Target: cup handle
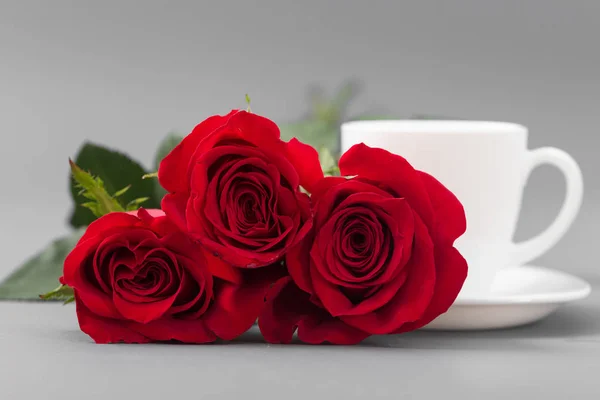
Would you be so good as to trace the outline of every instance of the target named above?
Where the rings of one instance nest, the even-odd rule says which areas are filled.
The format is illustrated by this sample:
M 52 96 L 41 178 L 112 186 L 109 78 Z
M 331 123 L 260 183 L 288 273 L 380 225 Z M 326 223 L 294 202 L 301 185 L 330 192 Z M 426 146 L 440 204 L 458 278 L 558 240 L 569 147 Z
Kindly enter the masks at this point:
M 567 153 L 559 149 L 548 147 L 544 147 L 529 152 L 525 168 L 525 181 L 533 170 L 538 166 L 544 164 L 550 164 L 555 166 L 564 174 L 566 182 L 566 193 L 564 201 L 558 215 L 548 228 L 536 237 L 514 245 L 511 265 L 522 265 L 538 257 L 554 246 L 568 230 L 577 215 L 582 203 L 583 191 L 583 180 L 581 171 L 575 160 Z

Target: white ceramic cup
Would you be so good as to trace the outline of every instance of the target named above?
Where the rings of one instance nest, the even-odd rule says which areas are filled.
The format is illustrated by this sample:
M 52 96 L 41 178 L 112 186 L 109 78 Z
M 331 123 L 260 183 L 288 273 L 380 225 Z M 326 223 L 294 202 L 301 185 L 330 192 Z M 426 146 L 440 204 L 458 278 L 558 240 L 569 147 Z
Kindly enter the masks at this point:
M 533 150 L 527 150 L 527 128 L 518 124 L 498 122 L 421 120 L 381 120 L 348 122 L 341 126 L 342 151 L 348 150 L 351 146 L 362 142 L 368 146 L 382 148 L 406 158 L 416 169 L 424 171 L 434 176 L 455 194 L 464 206 L 467 220 L 467 229 L 465 234 L 457 240 L 456 246 L 466 259 L 469 265 L 468 276 L 459 297 L 483 296 L 489 291 L 494 278 L 500 268 L 522 265 L 541 255 L 554 246 L 566 232 L 575 218 L 581 205 L 583 190 L 583 183 L 580 169 L 574 159 L 562 150 L 546 147 Z M 514 243 L 513 238 L 520 210 L 525 184 L 531 171 L 540 164 L 552 164 L 562 171 L 566 179 L 566 196 L 559 214 L 546 230 L 537 236 L 524 242 Z

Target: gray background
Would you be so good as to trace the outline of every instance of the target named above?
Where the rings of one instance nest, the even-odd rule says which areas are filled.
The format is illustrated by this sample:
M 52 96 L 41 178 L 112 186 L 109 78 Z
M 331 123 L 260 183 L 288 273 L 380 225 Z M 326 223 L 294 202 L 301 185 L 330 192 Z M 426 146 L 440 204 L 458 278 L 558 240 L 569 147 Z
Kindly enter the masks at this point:
M 296 119 L 307 111 L 307 86 L 317 83 L 332 91 L 348 77 L 363 80 L 363 92 L 351 107 L 354 112 L 377 108 L 402 117 L 414 112 L 466 118 L 502 120 L 522 123 L 530 128 L 530 147 L 557 146 L 574 155 L 583 169 L 586 191 L 582 212 L 568 235 L 536 264 L 577 272 L 587 279 L 600 276 L 592 241 L 600 221 L 600 180 L 597 175 L 599 166 L 600 52 L 598 47 L 600 2 L 596 1 L 373 1 L 67 1 L 14 1 L 0 1 L 0 130 L 4 142 L 0 148 L 0 221 L 0 240 L 3 256 L 0 277 L 67 228 L 65 221 L 71 205 L 67 190 L 67 158 L 87 139 L 124 150 L 148 165 L 158 141 L 171 129 L 186 133 L 206 116 L 244 106 L 244 93 L 251 93 L 254 111 L 280 122 Z M 527 192 L 517 236 L 520 240 L 541 231 L 556 215 L 565 187 L 559 172 L 544 166 L 534 173 Z
M 243 94 L 251 93 L 253 110 L 280 122 L 292 120 L 306 112 L 306 87 L 318 83 L 332 90 L 349 77 L 361 78 L 365 89 L 352 110 L 381 109 L 400 116 L 418 113 L 519 122 L 530 128 L 530 147 L 557 146 L 572 154 L 582 166 L 587 191 L 581 214 L 565 239 L 535 263 L 575 273 L 597 285 L 600 281 L 596 250 L 600 217 L 599 140 L 600 58 L 600 1 L 503 0 L 439 1 L 190 1 L 0 1 L 0 200 L 0 277 L 54 237 L 67 231 L 66 218 L 71 205 L 67 190 L 67 160 L 86 138 L 124 150 L 149 165 L 156 144 L 170 129 L 186 132 L 208 115 L 244 106 Z M 78 331 L 73 308 L 56 305 L 0 303 L 0 398 L 163 398 L 192 393 L 213 399 L 251 397 L 287 399 L 330 398 L 442 398 L 593 398 L 600 391 L 595 376 L 600 348 L 599 299 L 597 291 L 586 301 L 567 306 L 539 324 L 514 330 L 465 334 L 416 332 L 398 337 L 372 338 L 359 348 L 278 346 L 263 345 L 255 332 L 231 346 L 90 346 L 90 339 Z M 534 173 L 526 194 L 517 239 L 527 238 L 543 229 L 557 213 L 565 186 L 558 172 L 545 166 Z
M 592 252 L 592 235 L 599 222 L 600 181 L 598 177 L 600 70 L 600 53 L 598 49 L 600 3 L 596 1 L 460 1 L 456 2 L 356 1 L 272 1 L 253 2 L 115 1 L 2 1 L 0 16 L 0 130 L 4 138 L 0 156 L 3 258 L 0 274 L 6 273 L 27 255 L 66 228 L 64 223 L 70 204 L 66 187 L 67 157 L 72 156 L 85 138 L 122 149 L 149 165 L 156 143 L 169 130 L 187 132 L 205 116 L 243 106 L 243 93 L 252 94 L 254 110 L 282 123 L 306 112 L 306 86 L 318 83 L 332 90 L 348 77 L 363 79 L 363 93 L 352 106 L 355 111 L 376 108 L 401 116 L 416 112 L 480 119 L 508 120 L 530 127 L 530 146 L 554 145 L 571 153 L 582 165 L 587 191 L 582 212 L 571 232 L 537 264 L 598 276 L 598 267 Z M 546 166 L 535 173 L 528 188 L 517 238 L 523 238 L 541 230 L 556 215 L 564 187 L 560 174 Z

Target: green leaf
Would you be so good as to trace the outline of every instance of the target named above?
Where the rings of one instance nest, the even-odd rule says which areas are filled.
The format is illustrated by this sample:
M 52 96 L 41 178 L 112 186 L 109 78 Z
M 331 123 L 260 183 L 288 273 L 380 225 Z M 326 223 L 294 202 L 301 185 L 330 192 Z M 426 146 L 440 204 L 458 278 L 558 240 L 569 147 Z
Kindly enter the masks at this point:
M 360 90 L 360 85 L 358 81 L 354 80 L 347 80 L 341 87 L 337 92 L 334 97 L 332 102 L 336 105 L 339 110 L 345 110 L 350 103 L 352 99 L 356 97 Z
M 295 137 L 302 142 L 310 145 L 318 149 L 327 148 L 334 157 L 338 157 L 340 150 L 339 127 L 331 127 L 327 122 L 319 120 L 309 120 L 288 124 L 284 124 L 280 125 L 281 137 L 284 140 L 289 140 Z
M 160 143 L 158 148 L 156 152 L 153 167 L 154 167 L 154 171 L 158 171 L 160 163 L 183 139 L 182 135 L 172 132 L 167 135 Z M 161 187 L 157 179 L 152 181 L 154 193 L 154 198 L 158 200 L 159 203 L 167 192 Z
M 322 169 L 325 175 L 334 176 L 339 175 L 339 169 L 335 158 L 327 148 L 322 148 L 319 152 L 319 158 Z
M 74 289 L 66 285 L 61 284 L 53 290 L 45 294 L 39 295 L 40 299 L 45 300 L 54 300 L 63 301 L 65 305 L 70 303 L 74 301 Z
M 90 172 L 102 180 L 107 193 L 115 193 L 131 184 L 131 188 L 120 196 L 120 200 L 124 205 L 137 198 L 150 196 L 150 200 L 144 205 L 149 208 L 159 208 L 159 202 L 154 193 L 154 182 L 150 180 L 142 180 L 142 176 L 147 173 L 141 165 L 124 154 L 92 143 L 85 143 L 76 156 L 75 162 L 82 170 Z M 85 202 L 85 198 L 71 179 L 71 192 L 74 204 L 74 208 L 70 220 L 71 225 L 75 227 L 86 226 L 97 218 L 91 211 L 80 205 Z
M 342 119 L 346 114 L 348 106 L 353 98 L 355 97 L 359 91 L 358 82 L 351 80 L 344 83 L 331 99 L 328 99 L 324 94 L 322 90 L 316 90 L 311 97 L 311 101 L 312 115 L 310 119 L 323 122 L 329 125 L 329 127 L 333 129 L 338 127 Z
M 39 300 L 39 296 L 57 286 L 59 278 L 62 274 L 64 260 L 68 254 L 74 247 L 85 230 L 80 229 L 67 236 L 54 241 L 43 250 L 28 260 L 4 280 L 0 285 L 0 299 L 25 300 Z

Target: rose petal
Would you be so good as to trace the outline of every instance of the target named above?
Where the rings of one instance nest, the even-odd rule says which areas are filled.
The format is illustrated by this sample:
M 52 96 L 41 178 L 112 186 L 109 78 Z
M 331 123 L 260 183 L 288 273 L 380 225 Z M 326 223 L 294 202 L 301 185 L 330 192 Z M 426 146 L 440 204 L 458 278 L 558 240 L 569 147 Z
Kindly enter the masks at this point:
M 167 311 L 162 319 L 168 319 L 167 316 L 175 318 L 188 320 L 197 319 L 205 312 L 208 307 L 210 300 L 205 292 L 206 283 L 203 280 L 197 281 L 194 276 L 190 273 L 188 269 L 184 269 L 181 280 L 181 288 L 175 301 L 171 307 Z
M 104 215 L 92 222 L 86 229 L 84 235 L 80 238 L 79 242 L 83 242 L 100 235 L 106 235 L 108 230 L 112 233 L 120 231 L 124 228 L 132 227 L 137 225 L 141 222 L 136 216 L 120 212 L 115 212 Z
M 286 257 L 286 262 L 288 271 L 296 285 L 304 291 L 311 294 L 314 293 L 312 283 L 310 277 L 310 253 L 314 238 L 314 231 L 312 230 L 307 235 L 305 239 L 290 249 Z
M 411 331 L 423 327 L 448 310 L 454 302 L 460 291 L 467 276 L 467 263 L 460 253 L 455 248 L 448 246 L 436 247 L 435 257 L 436 261 L 436 282 L 434 294 L 426 310 L 418 321 L 406 323 L 393 333 L 399 333 Z
M 276 199 L 275 208 L 276 206 L 275 215 L 292 216 L 296 214 L 300 214 L 299 209 L 300 205 L 298 199 L 307 197 L 306 194 L 300 193 L 294 193 L 290 189 L 279 185 L 274 193 L 276 196 L 275 201 Z
M 128 211 L 127 214 L 134 215 L 138 217 L 146 226 L 151 226 L 155 219 L 160 218 L 165 216 L 165 212 L 160 209 L 150 209 L 140 208 L 135 211 Z
M 371 334 L 386 334 L 396 331 L 402 324 L 415 321 L 422 317 L 433 297 L 436 278 L 436 270 L 433 244 L 423 221 L 415 213 L 415 234 L 411 259 L 405 268 L 408 275 L 405 283 L 393 298 L 383 307 L 371 313 L 363 315 L 344 316 L 340 318 L 348 324 Z
M 242 271 L 234 267 L 230 264 L 225 262 L 218 258 L 208 253 L 204 252 L 204 257 L 205 255 L 208 270 L 216 277 L 229 282 L 237 284 L 241 284 L 243 279 L 242 275 Z
M 136 271 L 142 268 L 145 260 L 149 253 L 160 251 L 163 247 L 160 239 L 156 237 L 155 233 L 148 229 L 139 229 L 137 230 L 131 230 L 125 234 L 123 234 L 123 246 L 131 250 L 135 256 L 135 264 L 129 268 Z M 174 262 L 175 258 L 169 251 L 164 256 Z M 108 238 L 106 240 L 110 242 L 112 240 Z
M 296 196 L 298 207 L 298 213 L 300 217 L 303 224 L 298 231 L 296 235 L 296 243 L 303 239 L 305 235 L 309 232 L 313 224 L 313 220 L 311 206 L 311 201 L 308 195 L 301 193 L 297 193 Z
M 342 182 L 337 178 L 326 177 L 317 185 L 317 189 L 319 196 L 315 208 L 314 224 L 318 229 L 325 224 L 335 209 L 338 209 L 340 204 L 350 196 L 358 194 L 362 196 L 366 196 L 382 198 L 393 198 L 393 196 L 371 184 L 355 179 L 351 179 L 341 178 Z
M 122 296 L 119 292 L 120 291 L 114 290 L 112 299 L 116 308 L 126 319 L 144 324 L 159 318 L 172 306 L 177 296 L 178 291 L 164 299 L 151 302 L 133 302 L 129 301 Z
M 136 262 L 134 254 L 126 247 L 122 243 L 106 241 L 115 236 L 110 236 L 98 245 L 92 260 L 92 267 L 95 278 L 95 281 L 102 291 L 108 294 L 112 294 L 113 277 L 111 273 L 111 266 L 119 264 L 123 264 L 134 267 Z M 91 279 L 91 275 L 88 271 L 87 279 Z
M 234 128 L 242 139 L 254 144 L 260 148 L 267 147 L 271 147 L 273 143 L 278 143 L 280 138 L 280 132 L 278 127 L 273 121 L 254 113 L 250 113 L 242 110 L 232 115 L 226 126 Z
M 320 228 L 310 252 L 311 260 L 311 277 L 314 269 L 323 278 L 335 286 L 365 288 L 365 281 L 369 281 L 369 277 L 366 278 L 357 276 L 357 272 L 349 269 L 353 267 L 348 261 L 344 255 L 336 255 L 335 246 L 335 240 L 339 240 L 337 233 L 338 225 L 344 224 L 344 219 L 352 215 L 355 210 L 347 208 L 336 212 L 332 215 L 325 225 Z M 376 219 L 375 215 L 370 209 L 361 209 L 358 212 Z M 375 254 L 375 256 L 380 256 L 383 261 L 387 260 L 387 255 Z M 315 294 L 320 295 L 315 286 Z M 321 299 L 326 304 L 330 304 L 328 301 Z
M 435 178 L 424 172 L 418 171 L 429 195 L 434 212 L 436 221 L 435 232 L 439 240 L 451 244 L 466 231 L 466 220 L 464 208 L 456 196 Z
M 196 126 L 189 135 L 186 136 L 160 163 L 158 171 L 158 178 L 160 183 L 168 192 L 185 193 L 189 192 L 189 177 L 188 173 L 191 160 L 200 142 L 217 129 L 225 124 L 232 116 L 239 111 L 233 109 L 230 113 L 224 116 L 215 115 L 208 118 Z
M 177 232 L 184 229 L 176 224 L 171 218 L 167 217 L 165 211 L 158 209 L 148 209 L 140 208 L 137 212 L 138 217 L 145 225 L 147 227 L 154 232 L 160 237 L 166 236 Z
M 361 143 L 353 146 L 341 156 L 339 167 L 342 175 L 358 176 L 359 179 L 365 179 L 382 184 L 394 192 L 395 197 L 404 197 L 425 223 L 428 228 L 433 228 L 434 214 L 427 190 L 418 173 L 404 158 L 379 148 L 371 148 Z
M 265 340 L 270 343 L 291 343 L 293 335 L 300 321 L 311 313 L 316 311 L 316 308 L 309 300 L 308 294 L 300 290 L 292 281 L 290 277 L 284 277 L 277 281 L 268 291 L 266 297 L 266 301 L 260 313 L 258 321 L 260 330 Z
M 244 282 L 240 286 L 226 281 L 215 280 L 215 300 L 205 315 L 207 326 L 220 338 L 226 340 L 232 340 L 248 330 L 256 320 L 264 303 L 265 295 L 269 285 L 281 275 L 281 266 L 275 265 L 271 267 L 266 267 L 259 270 L 244 270 Z
M 308 192 L 312 192 L 317 182 L 319 182 L 324 176 L 319 160 L 318 152 L 312 147 L 299 141 L 296 138 L 292 138 L 287 144 L 286 155 L 298 173 L 300 181 L 300 185 L 305 188 Z
M 175 232 L 160 239 L 159 244 L 157 247 L 167 249 L 170 253 L 187 257 L 194 259 L 200 265 L 204 260 L 202 256 L 202 247 L 190 239 L 190 237 L 182 232 Z
M 319 271 L 317 267 L 311 266 L 310 271 L 310 276 L 315 295 L 319 298 L 325 309 L 333 316 L 345 315 L 347 311 L 353 309 L 353 304 L 347 296 L 341 292 L 339 287 L 325 279 Z M 311 258 L 315 258 L 311 253 Z
M 125 325 L 154 341 L 169 341 L 174 340 L 186 343 L 207 343 L 214 342 L 217 338 L 215 334 L 210 331 L 203 320 L 187 320 L 167 318 L 152 321 L 146 324 L 142 324 L 128 321 Z
M 332 317 L 320 309 L 320 312 L 312 314 L 300 321 L 298 325 L 298 338 L 303 342 L 311 344 L 318 344 L 326 342 L 338 345 L 351 345 L 360 343 L 365 339 L 370 336 L 370 334 L 348 325 L 339 319 Z
M 201 320 L 188 320 L 164 319 L 153 321 L 147 324 L 142 324 L 130 321 L 120 321 L 102 317 L 95 315 L 81 302 L 76 298 L 76 310 L 81 330 L 88 335 L 97 343 L 102 344 L 123 342 L 128 343 L 147 343 L 153 341 L 166 341 L 175 340 L 187 343 L 204 343 L 216 341 L 216 336 L 208 330 L 205 323 Z
M 175 225 L 180 229 L 184 231 L 188 231 L 188 226 L 186 218 L 186 209 L 188 201 L 188 196 L 184 194 L 179 193 L 175 194 L 168 194 L 163 197 L 161 204 L 162 208 L 166 214 Z
M 204 215 L 205 206 L 204 195 L 200 196 L 193 192 L 186 205 L 185 216 L 187 224 L 187 231 L 189 236 L 196 240 L 199 240 L 205 246 L 215 239 L 215 235 L 212 226 L 206 219 Z
M 80 328 L 85 333 L 89 335 L 96 343 L 101 344 L 124 342 L 125 343 L 147 343 L 152 340 L 133 330 L 121 321 L 103 317 L 91 312 L 81 300 L 76 290 L 75 296 L 76 302 L 76 311 Z
M 210 274 L 206 274 L 197 266 L 184 265 L 187 261 L 182 259 L 181 263 L 183 268 L 181 282 L 181 288 L 174 303 L 165 314 L 177 319 L 194 320 L 199 319 L 207 310 L 212 300 L 212 296 L 213 282 Z
M 253 235 L 237 233 L 223 223 L 222 212 L 220 205 L 217 180 L 213 179 L 208 185 L 206 196 L 200 198 L 191 206 L 188 202 L 188 224 L 197 234 L 196 236 L 206 248 L 229 263 L 242 268 L 252 268 L 261 267 L 272 263 L 281 258 L 285 250 L 284 246 L 276 246 L 283 240 L 292 235 L 298 224 L 290 223 L 284 224 L 284 230 L 270 240 L 258 241 Z M 194 182 L 203 180 L 208 181 L 205 175 L 212 161 L 224 155 L 237 152 L 249 156 L 260 155 L 260 150 L 248 147 L 247 148 L 224 145 L 216 148 L 200 158 L 198 164 L 194 170 Z M 266 175 L 270 172 L 273 179 L 280 179 L 277 170 L 260 158 L 246 158 L 233 165 L 225 174 L 222 179 L 230 181 L 240 174 L 235 174 L 238 163 L 242 167 L 246 165 L 252 165 L 264 171 Z M 213 230 L 211 235 L 204 235 L 205 229 L 209 227 Z M 279 221 L 283 222 L 289 217 L 281 216 Z M 226 189 L 227 193 L 235 189 Z
M 104 317 L 117 318 L 122 318 L 111 300 L 111 295 L 102 291 L 99 286 L 94 285 L 89 281 L 85 271 L 87 270 L 92 273 L 93 265 L 90 256 L 96 248 L 98 244 L 98 237 L 93 237 L 84 241 L 80 241 L 77 245 L 65 259 L 63 275 L 63 279 L 66 284 L 78 290 L 80 290 L 82 301 L 86 303 L 87 307 L 92 309 L 94 313 Z
M 332 284 L 343 287 L 360 288 L 384 284 L 398 275 L 410 256 L 414 231 L 413 213 L 405 199 L 383 197 L 379 194 L 366 192 L 360 192 L 351 194 L 342 201 L 326 222 L 323 218 L 317 217 L 318 221 L 324 224 L 320 228 L 310 252 L 314 267 L 318 270 L 320 275 Z M 336 251 L 340 241 L 339 230 L 341 226 L 346 226 L 349 221 L 360 221 L 364 224 L 372 224 L 371 230 L 379 233 L 373 240 L 371 255 L 363 261 L 368 265 L 355 264 L 349 257 L 349 252 L 341 250 Z M 348 311 L 345 307 L 335 312 L 331 312 L 335 315 L 341 315 Z M 324 300 L 324 304 L 334 305 Z
M 353 344 L 358 343 L 366 338 L 368 334 L 345 324 L 341 321 L 330 316 L 325 311 L 318 308 L 309 300 L 309 295 L 298 288 L 289 277 L 284 277 L 275 283 L 267 294 L 267 299 L 259 318 L 259 327 L 265 340 L 270 343 L 288 343 L 292 341 L 294 332 L 298 329 L 298 338 L 305 343 L 316 344 L 326 342 L 334 344 Z
M 233 250 L 232 247 L 220 244 L 220 243 L 209 240 L 200 239 L 204 248 L 210 252 L 215 257 L 222 258 L 224 262 L 228 263 L 238 268 L 251 269 L 262 267 L 274 262 L 278 259 L 280 255 L 271 253 L 260 254 L 252 251 L 245 251 L 238 249 Z
M 153 245 L 140 248 L 133 247 L 134 253 L 139 253 L 139 258 L 136 266 L 133 270 L 129 268 L 119 271 L 114 267 L 112 273 L 115 279 L 116 283 L 112 298 L 113 303 L 121 315 L 127 319 L 141 323 L 145 323 L 160 318 L 171 307 L 178 295 L 180 289 L 181 269 L 178 264 L 175 256 L 168 249 L 159 247 L 160 242 L 156 241 Z M 145 269 L 150 268 L 148 265 L 148 260 L 159 256 L 163 261 L 158 268 L 168 269 L 162 273 L 170 276 L 167 280 L 169 295 L 166 297 L 159 297 L 155 296 L 156 292 L 159 288 L 155 288 L 152 295 L 148 296 L 143 296 L 137 295 L 131 291 L 127 292 L 124 285 L 118 282 L 121 280 L 134 280 L 139 274 L 143 274 Z
M 348 182 L 348 179 L 344 177 L 339 177 L 327 176 L 315 183 L 312 188 L 311 195 L 311 199 L 314 204 L 318 203 L 323 196 L 332 188 L 338 185 Z
M 386 306 L 398 293 L 399 289 L 404 285 L 408 274 L 404 271 L 393 280 L 383 285 L 374 293 L 363 299 L 356 304 L 349 300 L 347 296 L 341 292 L 339 288 L 322 278 L 318 272 L 311 275 L 315 292 L 319 297 L 327 311 L 334 317 L 364 315 L 372 312 Z

